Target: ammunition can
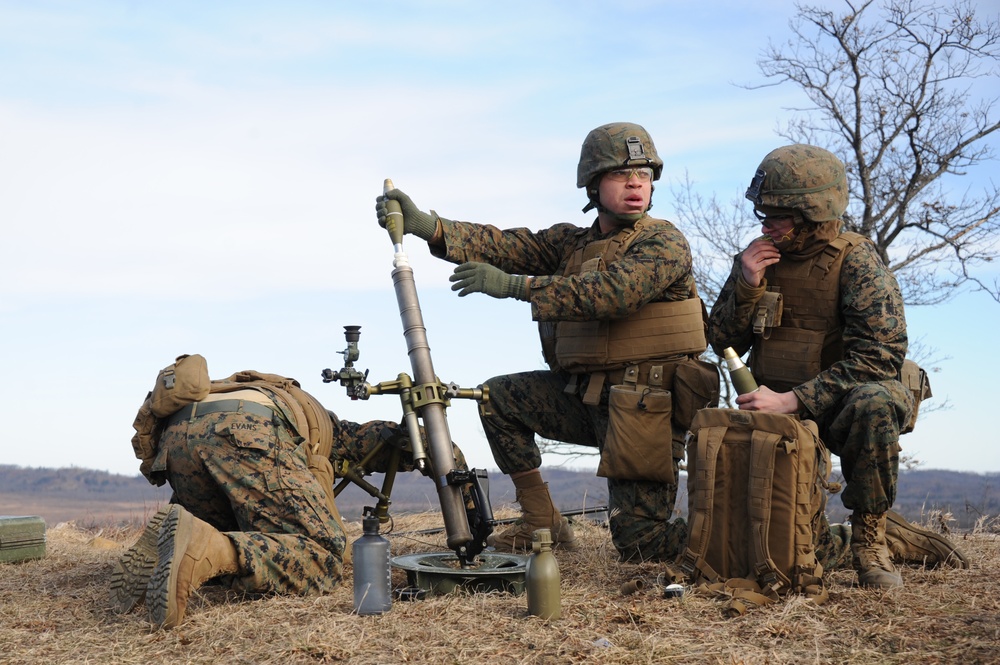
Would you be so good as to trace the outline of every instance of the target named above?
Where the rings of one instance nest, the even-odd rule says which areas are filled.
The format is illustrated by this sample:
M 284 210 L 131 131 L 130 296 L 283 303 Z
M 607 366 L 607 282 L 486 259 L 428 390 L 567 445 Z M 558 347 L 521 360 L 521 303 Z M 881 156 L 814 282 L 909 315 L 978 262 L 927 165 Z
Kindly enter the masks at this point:
M 0 516 L 0 562 L 17 562 L 44 558 L 46 553 L 46 544 L 45 523 L 42 517 L 35 516 Z

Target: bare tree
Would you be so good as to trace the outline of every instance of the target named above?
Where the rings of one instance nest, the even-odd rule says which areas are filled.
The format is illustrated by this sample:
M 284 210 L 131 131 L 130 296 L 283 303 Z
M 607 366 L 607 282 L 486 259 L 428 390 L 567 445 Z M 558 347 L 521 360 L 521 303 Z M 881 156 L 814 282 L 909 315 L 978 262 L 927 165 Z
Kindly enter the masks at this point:
M 908 305 L 937 304 L 951 299 L 962 285 L 985 291 L 1000 302 L 1000 283 L 986 271 L 997 256 L 997 232 L 1000 219 L 1000 191 L 994 182 L 975 192 L 958 179 L 972 169 L 997 157 L 986 139 L 1000 128 L 997 110 L 996 83 L 1000 78 L 1000 22 L 996 13 L 982 18 L 969 0 L 941 4 L 927 0 L 890 0 L 880 3 L 845 1 L 845 12 L 796 4 L 797 14 L 790 23 L 791 37 L 782 43 L 770 42 L 757 63 L 769 83 L 749 88 L 791 83 L 801 88 L 812 105 L 792 109 L 796 117 L 778 132 L 790 141 L 820 144 L 838 154 L 847 164 L 851 195 L 845 227 L 871 238 L 899 280 Z

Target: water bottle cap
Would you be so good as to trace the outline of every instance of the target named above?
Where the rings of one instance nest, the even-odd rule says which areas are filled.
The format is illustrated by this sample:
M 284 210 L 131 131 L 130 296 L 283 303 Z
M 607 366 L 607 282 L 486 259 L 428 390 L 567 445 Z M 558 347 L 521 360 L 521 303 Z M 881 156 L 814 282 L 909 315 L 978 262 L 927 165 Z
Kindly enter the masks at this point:
M 368 514 L 363 517 L 363 532 L 367 534 L 377 534 L 379 530 L 379 520 L 377 516 Z
M 532 537 L 533 541 L 538 543 L 540 545 L 546 544 L 551 545 L 553 541 L 550 528 L 541 528 L 533 531 Z

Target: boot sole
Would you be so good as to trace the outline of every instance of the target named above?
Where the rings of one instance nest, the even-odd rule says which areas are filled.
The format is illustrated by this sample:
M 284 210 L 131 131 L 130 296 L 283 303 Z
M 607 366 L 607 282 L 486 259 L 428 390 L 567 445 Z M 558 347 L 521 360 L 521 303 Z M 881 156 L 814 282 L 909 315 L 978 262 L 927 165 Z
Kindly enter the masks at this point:
M 183 617 L 183 611 L 179 606 L 177 600 L 177 574 L 190 542 L 193 528 L 193 516 L 178 505 L 173 505 L 167 514 L 160 528 L 157 546 L 158 560 L 149 582 L 146 595 L 150 621 L 157 627 L 171 628 L 177 625 Z
M 880 590 L 885 590 L 897 588 L 902 588 L 904 585 L 902 581 L 893 581 L 886 583 L 874 582 L 870 581 L 864 582 L 859 579 L 858 584 L 859 587 L 867 589 Z
M 154 514 L 135 543 L 126 551 L 115 565 L 111 580 L 111 609 L 118 614 L 125 614 L 144 601 L 148 583 L 158 560 L 158 538 L 161 525 L 170 509 L 169 505 L 162 508 Z

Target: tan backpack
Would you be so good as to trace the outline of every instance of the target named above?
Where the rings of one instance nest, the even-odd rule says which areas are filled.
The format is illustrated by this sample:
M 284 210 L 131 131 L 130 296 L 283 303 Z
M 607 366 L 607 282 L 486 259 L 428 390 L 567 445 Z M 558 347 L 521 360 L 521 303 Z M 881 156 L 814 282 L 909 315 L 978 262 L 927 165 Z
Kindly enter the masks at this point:
M 830 455 L 819 438 L 816 423 L 788 415 L 714 408 L 699 410 L 692 423 L 687 444 L 690 541 L 675 563 L 688 581 L 705 591 L 726 593 L 728 600 L 725 612 L 729 617 L 743 614 L 749 605 L 770 604 L 788 593 L 803 594 L 818 604 L 829 598 L 823 580 L 823 570 L 815 555 L 814 534 L 826 506 Z

